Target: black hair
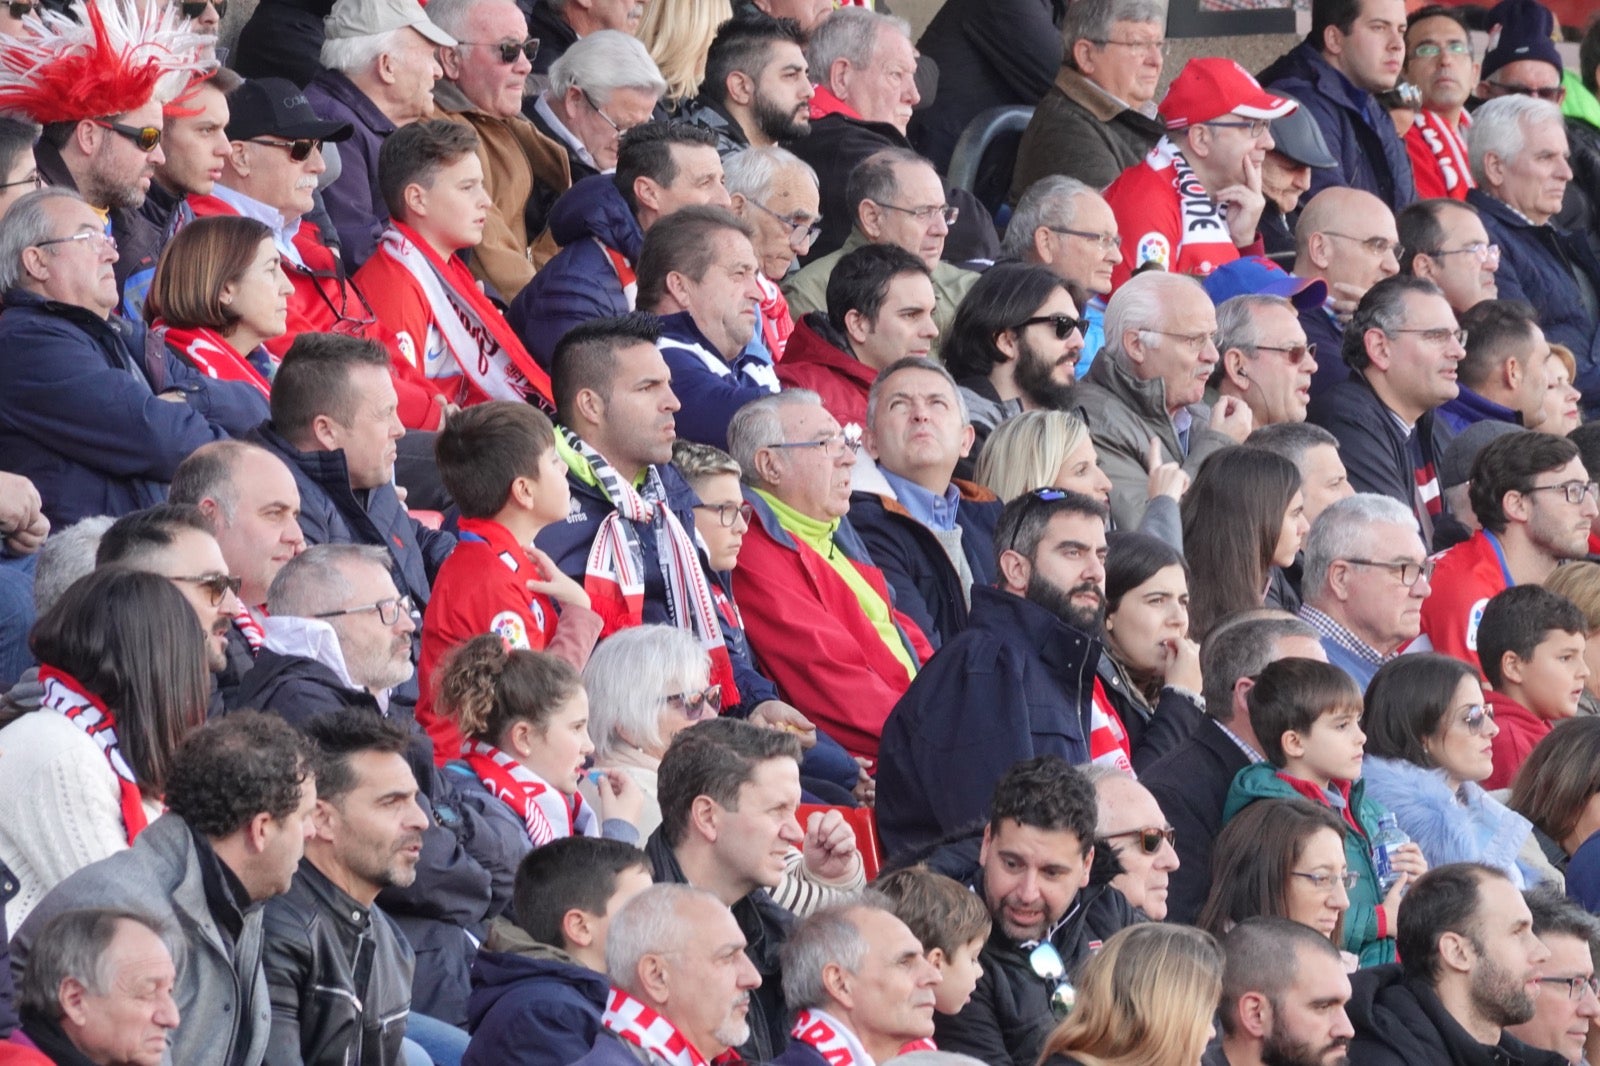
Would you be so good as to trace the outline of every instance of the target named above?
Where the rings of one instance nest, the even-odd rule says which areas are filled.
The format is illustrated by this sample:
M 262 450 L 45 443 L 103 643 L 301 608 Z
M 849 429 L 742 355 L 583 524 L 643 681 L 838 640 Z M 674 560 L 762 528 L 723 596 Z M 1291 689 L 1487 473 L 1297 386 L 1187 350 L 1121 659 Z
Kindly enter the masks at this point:
M 1499 688 L 1503 681 L 1503 657 L 1508 651 L 1524 662 L 1531 659 L 1535 650 L 1554 631 L 1571 634 L 1586 635 L 1589 629 L 1579 608 L 1569 600 L 1537 584 L 1525 584 L 1508 588 L 1495 595 L 1484 608 L 1477 630 L 1477 646 L 1483 675 L 1494 688 Z
M 1407 654 L 1392 659 L 1377 670 L 1365 693 L 1365 710 L 1361 726 L 1367 738 L 1365 747 L 1368 754 L 1383 758 L 1403 760 L 1425 768 L 1435 765 L 1423 742 L 1440 731 L 1441 722 L 1449 710 L 1461 680 L 1478 677 L 1470 665 L 1460 660 L 1440 654 Z
M 1491 441 L 1477 452 L 1470 470 L 1469 500 L 1474 514 L 1482 527 L 1496 534 L 1504 533 L 1509 523 L 1502 504 L 1505 494 L 1514 491 L 1527 494 L 1534 486 L 1534 480 L 1538 475 L 1559 470 L 1580 456 L 1578 446 L 1566 438 L 1535 431 L 1508 434 Z
M 1046 267 L 1028 263 L 999 263 L 982 273 L 959 305 L 947 336 L 942 342 L 941 355 L 947 368 L 956 378 L 987 377 L 994 367 L 1009 360 L 996 343 L 1000 333 L 1019 329 L 1022 322 L 1034 315 L 1057 290 L 1066 290 L 1066 283 Z
M 589 320 L 568 330 L 557 343 L 552 355 L 551 370 L 552 392 L 560 422 L 571 425 L 572 407 L 580 390 L 592 390 L 609 400 L 617 365 L 616 356 L 618 350 L 642 344 L 654 347 L 661 334 L 660 319 L 651 314 L 637 311 L 623 315 Z
M 719 25 L 707 52 L 704 78 L 698 89 L 699 98 L 724 108 L 727 100 L 726 82 L 729 76 L 737 71 L 757 80 L 770 61 L 771 45 L 787 41 L 803 48 L 807 38 L 797 20 L 786 18 L 774 18 L 756 10 L 740 13 Z
M 124 515 L 113 522 L 99 541 L 95 561 L 97 567 L 121 564 L 136 567 L 150 555 L 170 546 L 184 530 L 195 530 L 214 537 L 214 527 L 196 505 L 182 503 L 164 503 Z
M 997 782 L 992 798 L 988 825 L 991 833 L 997 833 L 1007 820 L 1022 826 L 1048 831 L 1065 831 L 1077 836 L 1082 854 L 1086 855 L 1093 846 L 1098 814 L 1098 804 L 1094 788 L 1084 773 L 1059 756 L 1046 755 L 1016 763 Z
M 649 178 L 664 187 L 672 184 L 678 175 L 678 166 L 672 152 L 673 146 L 702 146 L 716 148 L 716 135 L 699 126 L 676 120 L 656 120 L 633 127 L 621 136 L 613 182 L 632 212 L 637 213 L 638 205 L 634 190 L 635 180 L 640 177 Z
M 319 771 L 315 752 L 302 734 L 278 716 L 252 711 L 239 711 L 207 724 L 190 734 L 178 751 L 164 796 L 167 809 L 181 818 L 195 832 L 212 839 L 222 839 L 244 827 L 262 812 L 280 822 L 299 808 L 304 780 Z
M 1479 913 L 1482 885 L 1488 878 L 1508 879 L 1502 871 L 1482 863 L 1464 862 L 1435 867 L 1412 883 L 1401 901 L 1397 920 L 1396 951 L 1406 976 L 1431 983 L 1438 978 L 1440 970 L 1438 947 L 1441 936 L 1450 931 L 1477 941 L 1482 922 Z
M 1031 561 L 1035 559 L 1039 544 L 1051 520 L 1058 514 L 1078 515 L 1106 520 L 1109 513 L 1104 505 L 1088 496 L 1066 490 L 1049 489 L 1024 493 L 1007 502 L 996 525 L 994 542 L 997 560 L 1005 550 L 1013 550 Z
M 359 398 L 351 387 L 350 375 L 357 367 L 374 367 L 389 371 L 390 357 L 383 345 L 371 339 L 333 333 L 308 332 L 297 335 L 285 354 L 274 378 L 269 401 L 273 428 L 291 443 L 302 443 L 309 434 L 318 415 L 325 415 L 342 425 L 350 425 L 354 419 Z
M 1360 713 L 1362 709 L 1362 691 L 1342 669 L 1314 659 L 1287 658 L 1274 661 L 1261 671 L 1247 697 L 1250 720 L 1264 755 L 1272 765 L 1283 769 L 1287 758 L 1283 745 L 1283 734 L 1292 731 L 1305 736 L 1321 716 L 1348 709 Z
M 578 835 L 556 840 L 527 853 L 516 870 L 513 894 L 513 912 L 517 925 L 536 942 L 566 950 L 562 927 L 565 914 L 575 909 L 604 918 L 610 898 L 615 894 L 618 876 L 631 868 L 651 872 L 650 860 L 640 849 L 619 841 Z
M 1396 216 L 1397 235 L 1404 252 L 1399 261 L 1400 273 L 1407 276 L 1415 274 L 1415 260 L 1418 255 L 1437 256 L 1445 239 L 1443 219 L 1446 210 L 1455 209 L 1477 215 L 1476 208 L 1467 202 L 1450 198 L 1434 198 L 1413 202 Z
M 1523 350 L 1528 344 L 1538 323 L 1537 314 L 1531 306 L 1521 301 L 1497 300 L 1482 300 L 1461 314 L 1457 324 L 1467 332 L 1464 357 L 1456 367 L 1461 384 L 1480 392 L 1510 356 L 1521 356 L 1526 363 L 1527 357 Z
M 921 259 L 897 245 L 887 244 L 866 244 L 849 252 L 839 259 L 827 280 L 825 301 L 828 320 L 835 329 L 844 333 L 847 312 L 855 311 L 870 322 L 876 322 L 893 280 L 901 275 L 914 274 L 929 276 L 929 269 Z
M 1150 579 L 1162 570 L 1175 565 L 1181 567 L 1187 576 L 1188 568 L 1182 553 L 1160 538 L 1132 531 L 1112 531 L 1107 536 L 1108 554 L 1106 564 L 1105 591 L 1105 605 L 1107 613 L 1115 611 L 1124 596 Z
M 1374 284 L 1361 299 L 1353 316 L 1343 335 L 1341 355 L 1346 364 L 1357 370 L 1364 370 L 1371 364 L 1365 345 L 1366 332 L 1375 329 L 1390 335 L 1407 324 L 1407 296 L 1442 296 L 1441 290 L 1430 280 L 1397 273 Z
M 685 839 L 694 800 L 704 794 L 726 810 L 737 810 L 741 787 L 751 781 L 760 764 L 773 759 L 785 758 L 800 762 L 801 744 L 793 733 L 761 728 L 733 718 L 715 718 L 692 726 L 676 734 L 661 761 L 658 774 L 662 839 L 674 847 Z
M 352 756 L 368 753 L 391 754 L 405 756 L 410 746 L 410 737 L 406 730 L 368 708 L 346 707 L 339 710 L 314 716 L 302 724 L 302 729 L 318 751 L 317 795 L 320 800 L 336 803 L 359 784 L 352 762 Z

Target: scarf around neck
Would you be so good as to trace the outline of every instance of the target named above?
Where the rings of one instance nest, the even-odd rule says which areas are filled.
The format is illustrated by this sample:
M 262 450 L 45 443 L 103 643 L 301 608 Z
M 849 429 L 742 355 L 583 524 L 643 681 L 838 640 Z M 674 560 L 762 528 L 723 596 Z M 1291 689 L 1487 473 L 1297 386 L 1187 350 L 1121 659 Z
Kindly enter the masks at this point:
M 877 1066 L 854 1033 L 833 1017 L 818 1007 L 799 1011 L 790 1036 L 815 1048 L 823 1057 L 829 1066 Z
M 202 374 L 214 379 L 250 383 L 264 396 L 270 396 L 269 376 L 276 368 L 276 364 L 264 349 L 258 349 L 249 355 L 242 354 L 218 332 L 207 327 L 181 328 L 158 321 L 155 326 L 168 346 L 176 351 L 181 359 Z
M 60 714 L 97 744 L 117 778 L 122 816 L 129 846 L 148 823 L 141 791 L 133 771 L 120 749 L 114 716 L 102 700 L 87 691 L 71 676 L 49 665 L 40 667 L 38 678 L 43 690 L 40 707 Z
M 527 834 L 535 849 L 555 840 L 577 835 L 595 837 L 600 835 L 599 821 L 592 807 L 575 791 L 570 799 L 504 751 L 483 741 L 463 740 L 462 756 L 487 789 L 522 818 Z
M 708 1066 L 705 1057 L 677 1028 L 673 1023 L 642 1002 L 620 989 L 612 987 L 601 1023 L 605 1028 L 623 1040 L 650 1053 L 654 1058 L 670 1066 Z

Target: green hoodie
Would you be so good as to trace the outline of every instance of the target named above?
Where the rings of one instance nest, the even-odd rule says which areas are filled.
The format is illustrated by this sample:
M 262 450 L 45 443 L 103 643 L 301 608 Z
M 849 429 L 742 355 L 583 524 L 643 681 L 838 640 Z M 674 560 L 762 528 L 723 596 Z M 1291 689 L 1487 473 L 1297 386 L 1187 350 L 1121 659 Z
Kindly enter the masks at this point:
M 1343 948 L 1357 955 L 1362 968 L 1396 961 L 1393 930 L 1384 939 L 1377 936 L 1377 908 L 1380 901 L 1375 870 L 1367 841 L 1376 830 L 1379 818 L 1388 811 L 1364 795 L 1364 783 L 1358 780 L 1351 785 L 1347 799 L 1364 833 L 1353 832 L 1346 821 L 1344 843 L 1348 869 L 1358 874 L 1358 882 L 1348 893 L 1350 905 L 1343 920 Z M 1320 789 L 1307 781 L 1300 790 L 1279 775 L 1277 768 L 1265 761 L 1243 768 L 1236 776 L 1228 792 L 1224 812 L 1224 824 L 1256 800 L 1296 798 L 1311 801 Z M 1328 807 L 1325 800 L 1318 797 L 1314 800 Z
M 1584 86 L 1576 70 L 1568 69 L 1563 74 L 1562 84 L 1566 91 L 1562 106 L 1562 114 L 1567 118 L 1580 120 L 1600 130 L 1600 100 Z

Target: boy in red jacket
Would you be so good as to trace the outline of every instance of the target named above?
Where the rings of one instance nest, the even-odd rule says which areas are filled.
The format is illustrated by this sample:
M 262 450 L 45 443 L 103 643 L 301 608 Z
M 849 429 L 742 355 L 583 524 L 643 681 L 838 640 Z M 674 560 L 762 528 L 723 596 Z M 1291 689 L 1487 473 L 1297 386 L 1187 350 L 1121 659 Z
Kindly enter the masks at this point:
M 453 414 L 435 441 L 440 478 L 461 511 L 457 547 L 439 570 L 424 620 L 419 671 L 420 693 L 416 716 L 434 742 L 436 761 L 442 764 L 459 756 L 462 739 L 452 720 L 433 707 L 433 675 L 449 651 L 477 634 L 496 633 L 512 647 L 548 651 L 581 670 L 599 638 L 603 620 L 591 609 L 586 591 L 531 542 L 546 525 L 566 519 L 570 499 L 566 465 L 554 447 L 554 429 L 546 416 L 525 403 L 490 402 Z
M 1584 658 L 1587 628 L 1583 614 L 1572 602 L 1539 585 L 1529 584 L 1507 589 L 1489 600 L 1477 629 L 1477 646 L 1483 674 L 1493 689 L 1485 691 L 1499 731 L 1492 741 L 1493 774 L 1480 784 L 1487 790 L 1509 787 L 1521 765 L 1536 744 L 1551 730 L 1553 721 L 1576 715 L 1589 671 Z

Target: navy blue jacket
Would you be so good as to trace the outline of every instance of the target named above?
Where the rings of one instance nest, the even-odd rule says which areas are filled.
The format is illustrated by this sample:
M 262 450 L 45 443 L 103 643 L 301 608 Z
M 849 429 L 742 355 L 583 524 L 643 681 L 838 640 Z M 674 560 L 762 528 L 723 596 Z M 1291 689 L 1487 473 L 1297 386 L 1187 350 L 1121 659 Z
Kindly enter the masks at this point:
M 1312 170 L 1312 183 L 1306 202 L 1328 186 L 1347 186 L 1371 192 L 1397 213 L 1416 198 L 1409 155 L 1393 124 L 1371 94 L 1358 88 L 1330 65 L 1309 42 L 1302 42 L 1264 70 L 1258 78 L 1266 88 L 1293 96 L 1314 118 L 1339 165 L 1335 167 Z
M 1600 411 L 1600 330 L 1581 297 L 1575 271 L 1582 271 L 1595 291 L 1600 296 L 1600 264 L 1582 237 L 1567 234 L 1550 224 L 1536 225 L 1502 202 L 1477 189 L 1469 191 L 1467 202 L 1477 208 L 1491 242 L 1500 245 L 1501 259 L 1495 276 L 1499 300 L 1520 300 L 1532 305 L 1547 339 L 1571 348 L 1577 363 L 1576 387 L 1581 391 L 1583 411 L 1588 418 Z
M 354 135 L 339 144 L 341 171 L 337 180 L 322 192 L 324 205 L 338 235 L 339 249 L 346 271 L 354 273 L 373 253 L 390 217 L 379 186 L 378 157 L 385 139 L 397 129 L 372 100 L 342 72 L 327 69 L 318 73 L 305 88 L 306 99 L 318 116 L 326 120 L 351 123 Z
M 661 317 L 662 334 L 658 346 L 670 370 L 672 390 L 682 405 L 675 419 L 679 438 L 727 449 L 726 431 L 733 414 L 746 403 L 778 391 L 778 381 L 771 363 L 757 355 L 754 343 L 748 346 L 731 365 L 727 364 L 687 311 Z
M 966 628 L 969 610 L 959 576 L 935 533 L 911 515 L 894 497 L 865 492 L 852 493 L 849 521 L 864 542 L 872 560 L 894 591 L 896 608 L 912 618 L 936 649 Z M 973 483 L 955 482 L 963 494 L 956 511 L 956 523 L 962 532 L 961 549 L 972 571 L 974 587 L 993 585 L 995 578 L 994 532 L 1003 504 L 989 492 Z
M 605 975 L 554 957 L 552 952 L 540 957 L 523 953 L 480 951 L 472 969 L 472 990 L 468 1005 L 468 1028 L 474 1034 L 460 1066 L 568 1066 L 586 1055 L 601 1032 L 601 1020 L 610 988 Z
M 976 825 L 986 817 L 995 784 L 1015 762 L 1050 753 L 1077 765 L 1088 761 L 1092 691 L 1102 647 L 1097 639 L 1072 628 L 1047 609 L 1009 592 L 974 586 L 968 628 L 944 646 L 920 671 L 885 723 L 879 751 L 877 820 L 886 852 L 892 857 Z
M 1452 433 L 1458 433 L 1473 424 L 1483 421 L 1495 421 L 1520 425 L 1522 420 L 1520 412 L 1490 400 L 1464 385 L 1459 385 L 1458 397 L 1438 407 L 1435 417 L 1441 420 Z
M 784 1051 L 771 1060 L 768 1066 L 828 1066 L 828 1061 L 816 1047 L 801 1040 L 791 1040 Z
M 609 1031 L 601 1029 L 591 1050 L 571 1066 L 652 1066 L 656 1061 L 652 1055 L 626 1042 Z
M 51 527 L 59 529 L 93 515 L 119 516 L 162 502 L 175 468 L 194 450 L 212 441 L 243 434 L 268 414 L 266 400 L 252 385 L 203 377 L 159 343 L 148 344 L 145 331 L 115 316 L 105 320 L 84 308 L 52 301 L 18 288 L 4 296 L 5 312 L 0 317 L 0 468 L 29 478 L 39 490 Z M 164 391 L 182 392 L 186 402 L 176 403 L 157 398 Z
M 1318 367 L 1311 384 L 1311 397 L 1316 398 L 1349 378 L 1350 368 L 1342 357 L 1343 325 L 1323 307 L 1299 312 L 1298 319 L 1307 336 L 1307 341 L 1317 346 L 1316 360 Z
M 552 206 L 548 221 L 549 233 L 562 249 L 512 301 L 507 318 L 530 353 L 548 371 L 557 342 L 571 327 L 594 319 L 623 314 L 634 309 L 604 247 L 618 252 L 630 264 L 636 264 L 643 241 L 643 230 L 610 175 L 595 175 L 578 181 Z
M 1386 494 L 1415 511 L 1419 470 L 1425 481 L 1434 477 L 1434 467 L 1452 435 L 1433 411 L 1424 414 L 1412 429 L 1410 440 L 1361 373 L 1347 370 L 1348 379 L 1320 395 L 1313 395 L 1308 412 L 1308 421 L 1330 431 L 1339 441 L 1341 458 L 1356 492 Z

